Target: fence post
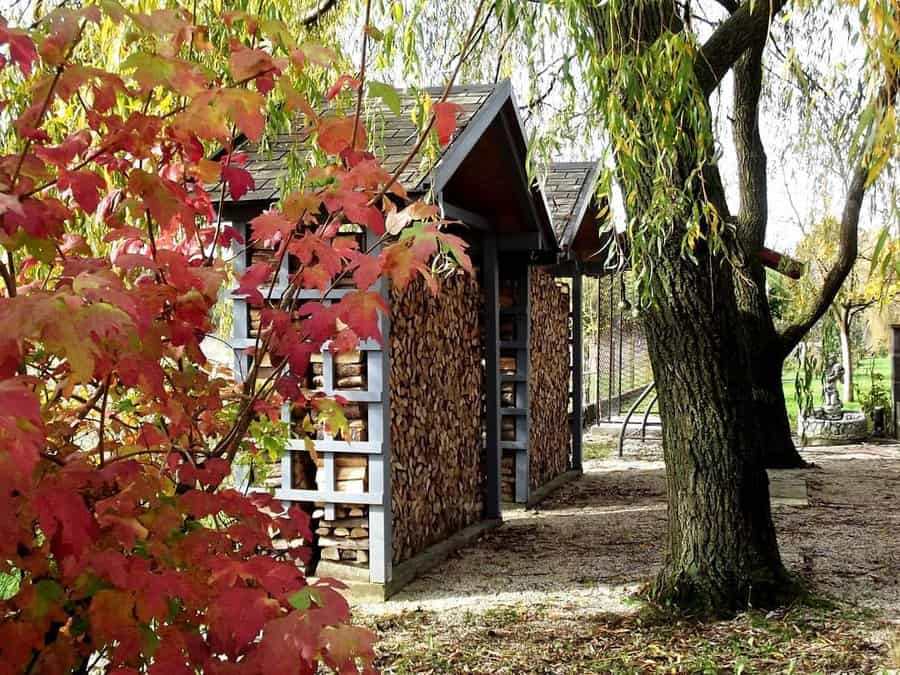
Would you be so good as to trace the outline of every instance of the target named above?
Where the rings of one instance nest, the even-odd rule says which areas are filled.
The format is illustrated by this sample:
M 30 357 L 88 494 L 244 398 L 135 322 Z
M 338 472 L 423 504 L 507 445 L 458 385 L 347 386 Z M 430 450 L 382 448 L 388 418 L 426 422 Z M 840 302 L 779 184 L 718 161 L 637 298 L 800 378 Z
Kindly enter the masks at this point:
M 572 386 L 573 390 L 572 407 L 572 468 L 581 472 L 583 463 L 583 393 L 584 387 L 583 364 L 583 319 L 582 296 L 583 292 L 582 273 L 576 263 L 576 269 L 573 275 L 572 290 L 572 344 L 571 348 L 572 368 Z
M 892 418 L 894 433 L 895 437 L 900 438 L 900 430 L 898 430 L 898 421 L 900 421 L 900 392 L 900 324 L 892 324 L 891 349 L 891 385 L 892 407 Z

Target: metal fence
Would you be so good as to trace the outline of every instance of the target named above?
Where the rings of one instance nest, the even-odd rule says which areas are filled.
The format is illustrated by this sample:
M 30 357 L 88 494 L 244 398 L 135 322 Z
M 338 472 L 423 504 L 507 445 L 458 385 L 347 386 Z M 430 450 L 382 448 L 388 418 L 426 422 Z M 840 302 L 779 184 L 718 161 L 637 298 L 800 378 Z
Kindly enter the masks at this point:
M 584 398 L 587 422 L 610 421 L 625 413 L 640 394 L 653 379 L 648 349 L 634 308 L 636 304 L 633 281 L 629 272 L 622 272 L 587 281 L 584 285 L 584 387 Z

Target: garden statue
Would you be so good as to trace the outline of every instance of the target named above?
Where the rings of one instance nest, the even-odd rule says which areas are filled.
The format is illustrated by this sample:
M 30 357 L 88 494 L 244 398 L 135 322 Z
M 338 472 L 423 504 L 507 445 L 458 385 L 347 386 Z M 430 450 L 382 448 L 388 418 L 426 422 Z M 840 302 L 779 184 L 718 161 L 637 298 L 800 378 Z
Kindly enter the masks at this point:
M 826 418 L 833 419 L 841 419 L 843 411 L 843 405 L 838 392 L 836 382 L 844 377 L 844 369 L 840 363 L 835 362 L 824 375 L 823 394 L 823 411 Z

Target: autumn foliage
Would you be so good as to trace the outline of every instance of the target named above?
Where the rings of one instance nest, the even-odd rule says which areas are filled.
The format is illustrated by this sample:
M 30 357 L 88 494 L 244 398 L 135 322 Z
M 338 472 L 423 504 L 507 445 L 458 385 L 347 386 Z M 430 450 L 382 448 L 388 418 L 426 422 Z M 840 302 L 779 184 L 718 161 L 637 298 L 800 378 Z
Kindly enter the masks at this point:
M 0 244 L 3 248 L 0 353 L 0 573 L 14 584 L 12 595 L 0 601 L 0 673 L 112 672 L 117 673 L 315 673 L 320 662 L 341 673 L 371 671 L 373 635 L 354 625 L 335 581 L 306 582 L 295 561 L 306 549 L 277 550 L 272 539 L 311 539 L 307 515 L 296 506 L 286 510 L 267 493 L 245 494 L 229 487 L 232 461 L 256 448 L 247 431 L 256 418 L 277 417 L 283 401 L 334 432 L 345 423 L 339 405 L 300 386 L 312 352 L 350 350 L 362 339 L 380 339 L 377 318 L 386 308 L 374 284 L 383 277 L 404 286 L 414 274 L 429 277 L 429 260 L 443 250 L 466 262 L 460 242 L 442 231 L 434 208 L 408 199 L 393 177 L 369 151 L 356 97 L 365 83 L 336 69 L 334 53 L 315 43 L 303 43 L 280 22 L 230 12 L 214 32 L 185 10 L 130 11 L 110 0 L 95 6 L 57 9 L 26 30 L 15 29 L 0 18 L 0 83 L 8 142 L 0 159 Z M 223 198 L 240 199 L 254 184 L 238 146 L 243 139 L 260 140 L 273 109 L 286 110 L 305 126 L 323 160 L 307 170 L 305 185 L 253 220 L 249 243 L 221 218 Z M 257 377 L 257 364 L 242 385 L 214 372 L 200 348 L 223 288 L 232 283 L 236 293 L 265 308 L 252 362 L 277 365 L 267 378 Z M 231 250 L 258 241 L 300 261 L 281 302 L 266 303 L 272 267 L 255 263 L 238 279 L 229 279 Z M 127 32 L 121 58 L 101 60 L 89 43 L 99 29 Z M 357 289 L 333 303 L 298 298 L 301 288 L 326 291 L 342 278 L 352 278 Z M 429 126 L 446 142 L 455 126 L 455 110 L 439 102 Z M 349 224 L 361 225 L 379 237 L 380 247 L 364 251 L 341 231 Z M 311 89 L 316 80 L 334 84 L 319 97 Z

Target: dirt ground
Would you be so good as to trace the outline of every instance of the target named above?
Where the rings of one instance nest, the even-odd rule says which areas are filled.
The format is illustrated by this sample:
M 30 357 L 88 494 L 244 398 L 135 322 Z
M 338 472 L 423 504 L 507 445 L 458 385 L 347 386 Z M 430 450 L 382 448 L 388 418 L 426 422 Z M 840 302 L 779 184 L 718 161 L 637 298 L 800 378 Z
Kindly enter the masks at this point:
M 662 559 L 666 516 L 664 469 L 656 451 L 644 449 L 638 456 L 587 461 L 583 478 L 567 485 L 533 511 L 510 511 L 504 524 L 413 583 L 388 603 L 361 606 L 356 610 L 378 623 L 398 621 L 414 632 L 427 623 L 440 635 L 488 613 L 534 611 L 541 616 L 525 623 L 535 627 L 578 618 L 596 622 L 598 617 L 632 615 L 638 603 L 630 596 L 650 578 Z M 884 660 L 896 646 L 893 626 L 900 625 L 900 445 L 860 445 L 847 447 L 809 448 L 802 453 L 815 466 L 792 472 L 774 472 L 772 484 L 806 485 L 807 506 L 778 503 L 773 506 L 783 556 L 788 567 L 808 580 L 812 589 L 838 601 L 841 605 L 864 609 L 875 622 L 853 627 L 853 644 L 868 644 Z M 387 669 L 391 672 L 493 672 L 476 667 L 459 670 Z M 840 666 L 844 672 L 868 672 L 874 660 Z M 498 670 L 494 672 L 614 672 L 605 670 Z M 625 667 L 621 672 L 645 672 Z M 794 621 L 790 628 L 802 633 Z

